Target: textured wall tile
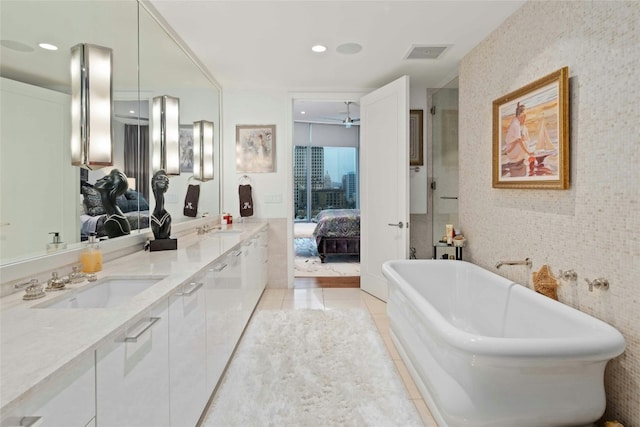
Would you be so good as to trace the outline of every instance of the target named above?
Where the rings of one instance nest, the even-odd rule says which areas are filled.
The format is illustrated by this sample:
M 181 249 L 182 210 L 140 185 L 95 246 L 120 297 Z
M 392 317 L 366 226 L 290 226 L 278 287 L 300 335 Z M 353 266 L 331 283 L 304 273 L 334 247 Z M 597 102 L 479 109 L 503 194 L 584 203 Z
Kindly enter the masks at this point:
M 640 134 L 640 93 L 638 88 L 640 64 L 640 1 L 529 1 L 462 61 L 460 72 L 460 221 L 469 242 L 464 257 L 493 271 L 497 260 L 531 257 L 535 272 L 544 264 L 550 265 L 553 271 L 573 269 L 579 274 L 577 282 L 563 283 L 558 295 L 561 301 L 612 324 L 625 335 L 627 346 L 625 353 L 608 365 L 605 377 L 608 404 L 605 419 L 617 419 L 628 426 L 640 425 Z M 568 191 L 492 189 L 492 101 L 564 66 L 568 66 L 570 78 L 571 186 Z M 530 283 L 530 272 L 519 266 L 504 266 L 498 272 L 514 280 Z M 610 290 L 589 292 L 584 279 L 607 278 L 611 284 Z

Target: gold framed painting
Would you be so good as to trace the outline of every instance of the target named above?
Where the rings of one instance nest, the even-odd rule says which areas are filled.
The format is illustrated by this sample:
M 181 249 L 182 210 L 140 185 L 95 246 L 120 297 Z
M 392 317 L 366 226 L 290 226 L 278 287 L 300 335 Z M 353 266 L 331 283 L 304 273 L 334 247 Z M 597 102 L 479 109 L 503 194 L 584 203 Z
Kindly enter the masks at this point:
M 275 172 L 275 151 L 276 147 L 275 130 L 275 125 L 236 125 L 236 172 L 268 173 Z
M 415 110 L 411 109 L 409 118 L 410 122 L 410 147 L 409 151 L 410 161 L 410 166 L 424 166 L 423 142 L 424 140 L 423 129 L 423 110 Z
M 568 67 L 564 67 L 515 91 L 493 101 L 493 188 L 538 189 L 569 189 L 569 112 Z

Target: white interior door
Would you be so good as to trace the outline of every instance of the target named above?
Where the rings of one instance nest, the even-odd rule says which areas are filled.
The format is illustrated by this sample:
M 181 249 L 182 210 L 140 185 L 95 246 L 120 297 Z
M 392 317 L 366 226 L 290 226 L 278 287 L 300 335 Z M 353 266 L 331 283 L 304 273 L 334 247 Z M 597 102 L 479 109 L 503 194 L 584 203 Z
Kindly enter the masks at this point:
M 361 134 L 360 153 L 361 195 L 361 289 L 385 301 L 387 300 L 387 284 L 381 269 L 382 263 L 391 259 L 408 259 L 409 179 L 409 76 L 404 76 L 361 98 L 361 117 L 360 130 Z

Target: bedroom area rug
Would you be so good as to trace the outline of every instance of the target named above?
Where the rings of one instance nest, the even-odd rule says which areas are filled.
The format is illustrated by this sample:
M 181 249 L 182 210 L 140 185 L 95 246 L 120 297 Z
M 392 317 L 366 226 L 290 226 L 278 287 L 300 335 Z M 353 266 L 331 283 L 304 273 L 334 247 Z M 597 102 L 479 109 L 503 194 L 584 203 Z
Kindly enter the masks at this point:
M 294 277 L 323 277 L 346 276 L 360 276 L 360 268 L 359 257 L 350 255 L 330 255 L 325 259 L 325 263 L 321 263 L 313 233 L 315 227 L 315 223 L 296 223 L 294 226 L 294 247 L 295 251 L 294 268 Z
M 368 312 L 360 309 L 330 310 L 308 310 L 256 311 L 205 417 L 203 426 L 336 426 L 340 425 L 359 426 L 423 426 L 420 417 L 405 389 L 397 371 Z
M 345 276 L 360 276 L 360 266 L 359 257 L 351 255 L 328 255 L 323 264 L 321 261 L 317 250 L 316 241 L 312 238 L 296 238 L 294 241 L 295 252 L 294 267 L 294 277 L 322 277 Z

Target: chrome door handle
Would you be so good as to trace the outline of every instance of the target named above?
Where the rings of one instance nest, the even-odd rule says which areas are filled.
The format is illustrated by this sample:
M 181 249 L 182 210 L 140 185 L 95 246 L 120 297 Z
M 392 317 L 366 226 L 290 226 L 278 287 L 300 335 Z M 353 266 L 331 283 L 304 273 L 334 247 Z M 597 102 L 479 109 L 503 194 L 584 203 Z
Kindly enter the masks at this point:
M 402 221 L 401 221 L 396 224 L 390 223 L 387 225 L 392 226 L 399 227 L 401 230 L 404 226 L 404 225 Z

